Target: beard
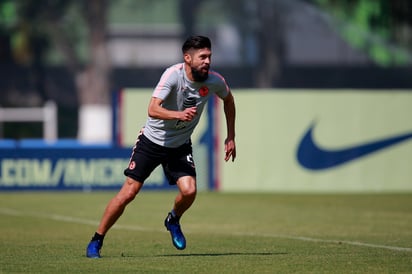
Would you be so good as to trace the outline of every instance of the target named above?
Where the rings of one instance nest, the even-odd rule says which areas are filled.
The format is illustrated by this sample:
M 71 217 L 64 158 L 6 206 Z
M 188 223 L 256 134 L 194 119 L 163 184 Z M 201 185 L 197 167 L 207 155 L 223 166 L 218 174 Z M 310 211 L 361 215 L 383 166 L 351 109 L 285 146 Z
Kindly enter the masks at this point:
M 194 81 L 199 82 L 203 82 L 207 80 L 208 79 L 208 75 L 209 71 L 208 69 L 207 72 L 202 72 L 202 70 L 199 70 L 195 68 L 191 67 L 191 70 Z

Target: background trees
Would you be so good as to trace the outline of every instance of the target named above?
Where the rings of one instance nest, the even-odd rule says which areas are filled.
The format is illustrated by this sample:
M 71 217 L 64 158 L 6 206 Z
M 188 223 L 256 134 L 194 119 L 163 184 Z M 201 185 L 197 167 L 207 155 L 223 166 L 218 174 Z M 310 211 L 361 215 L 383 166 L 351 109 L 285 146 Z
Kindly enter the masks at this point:
M 72 89 L 68 94 L 58 94 L 60 101 L 74 101 L 78 107 L 76 115 L 76 137 L 89 141 L 109 141 L 111 132 L 110 94 L 113 88 L 113 71 L 117 69 L 110 55 L 109 43 L 114 34 L 112 26 L 117 23 L 128 24 L 129 29 L 147 27 L 146 33 L 151 33 L 151 25 L 176 25 L 177 35 L 166 34 L 178 44 L 188 35 L 195 32 L 215 36 L 225 26 L 231 26 L 230 30 L 239 40 L 219 36 L 216 42 L 227 41 L 219 46 L 236 52 L 239 60 L 231 63 L 232 67 L 249 69 L 252 75 L 249 87 L 274 87 L 284 75 L 284 67 L 296 63 L 296 59 L 291 60 L 291 35 L 296 29 L 296 22 L 307 19 L 295 18 L 302 15 L 316 16 L 352 48 L 368 58 L 368 64 L 384 67 L 409 66 L 412 62 L 412 2 L 406 0 L 378 1 L 358 0 L 259 0 L 255 1 L 237 0 L 218 1 L 178 0 L 133 1 L 129 0 L 41 0 L 0 0 L 0 66 L 4 77 L 0 81 L 0 105 L 38 105 L 51 98 L 46 69 L 57 64 L 64 67 L 72 78 L 73 88 L 66 82 L 54 83 L 53 89 Z M 19 88 L 28 83 L 33 93 L 20 95 Z M 119 20 L 109 15 L 118 10 L 125 17 Z M 29 76 L 21 76 L 20 67 L 29 68 Z M 315 60 L 302 65 L 318 66 Z M 12 85 L 6 83 L 10 78 L 14 78 Z M 13 71 L 13 77 L 4 76 Z M 138 40 L 148 37 L 133 37 Z
M 13 33 L 9 39 L 13 44 L 13 39 L 17 39 L 14 52 L 14 61 L 21 64 L 31 66 L 34 80 L 42 101 L 46 100 L 48 96 L 44 81 L 44 56 L 47 49 L 46 45 L 52 44 L 60 53 L 67 68 L 74 77 L 76 89 L 72 95 L 78 99 L 80 104 L 79 111 L 79 128 L 78 135 L 79 139 L 87 141 L 105 141 L 110 140 L 111 128 L 110 119 L 111 115 L 110 106 L 110 80 L 111 66 L 107 48 L 107 15 L 109 4 L 107 0 L 92 0 L 88 1 L 74 0 L 63 0 L 47 1 L 25 0 L 23 1 L 15 1 L 15 6 L 11 7 L 15 9 L 15 20 L 14 25 L 10 27 Z M 2 1 L 3 7 L 12 4 L 7 1 Z

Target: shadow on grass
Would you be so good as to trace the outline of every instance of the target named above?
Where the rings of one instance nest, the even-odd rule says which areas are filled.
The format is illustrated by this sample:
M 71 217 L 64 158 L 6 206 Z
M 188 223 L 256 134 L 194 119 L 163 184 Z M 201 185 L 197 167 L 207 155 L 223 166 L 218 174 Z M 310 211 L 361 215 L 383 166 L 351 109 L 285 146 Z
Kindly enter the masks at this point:
M 289 253 L 283 252 L 225 252 L 223 253 L 196 253 L 174 254 L 166 254 L 147 256 L 142 256 L 145 257 L 211 257 L 230 256 L 268 256 L 281 255 L 285 255 Z M 123 253 L 123 254 L 120 255 L 123 257 L 142 257 Z
M 154 257 L 183 257 L 188 256 L 186 257 L 199 256 L 246 256 L 267 256 L 280 255 L 284 255 L 288 253 L 284 252 L 244 252 L 246 253 L 238 252 L 229 252 L 225 253 L 199 253 L 179 254 L 170 254 L 158 255 Z

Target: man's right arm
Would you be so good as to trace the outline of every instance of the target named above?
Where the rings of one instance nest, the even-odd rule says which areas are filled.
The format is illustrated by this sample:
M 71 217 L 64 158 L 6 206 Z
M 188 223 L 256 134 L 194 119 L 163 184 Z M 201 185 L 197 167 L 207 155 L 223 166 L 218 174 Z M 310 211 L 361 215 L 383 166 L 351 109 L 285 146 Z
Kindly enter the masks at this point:
M 175 111 L 169 110 L 163 107 L 162 106 L 163 100 L 159 98 L 153 97 L 152 96 L 150 103 L 149 102 L 148 113 L 149 117 L 164 120 L 172 120 L 174 119 L 184 121 L 191 121 L 196 114 L 197 114 L 196 107 L 187 108 L 183 111 Z

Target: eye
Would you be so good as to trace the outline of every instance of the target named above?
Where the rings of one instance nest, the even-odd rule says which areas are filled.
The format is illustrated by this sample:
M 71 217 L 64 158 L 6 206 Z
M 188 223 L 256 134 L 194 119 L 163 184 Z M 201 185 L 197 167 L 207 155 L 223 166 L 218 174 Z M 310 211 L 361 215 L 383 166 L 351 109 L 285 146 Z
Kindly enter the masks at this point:
M 203 54 L 205 55 L 201 55 L 200 58 L 200 59 L 204 60 L 208 58 L 211 58 L 211 55 Z

